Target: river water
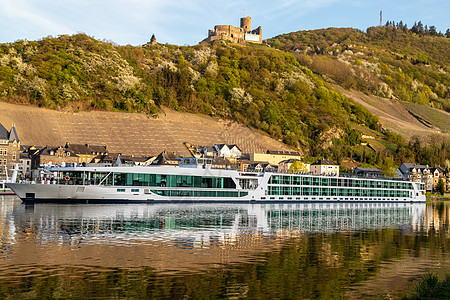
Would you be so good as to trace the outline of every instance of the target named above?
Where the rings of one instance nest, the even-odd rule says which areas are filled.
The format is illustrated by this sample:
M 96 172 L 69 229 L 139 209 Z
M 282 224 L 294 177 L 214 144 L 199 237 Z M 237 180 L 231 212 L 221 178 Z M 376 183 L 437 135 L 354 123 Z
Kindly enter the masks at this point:
M 422 274 L 432 272 L 442 277 L 450 273 L 449 204 L 347 204 L 343 203 L 329 204 L 188 204 L 174 205 L 130 204 L 126 205 L 54 204 L 23 205 L 16 197 L 0 197 L 0 298 L 19 299 L 54 298 L 116 298 L 191 298 L 326 299 L 372 299 L 397 298 L 410 292 Z

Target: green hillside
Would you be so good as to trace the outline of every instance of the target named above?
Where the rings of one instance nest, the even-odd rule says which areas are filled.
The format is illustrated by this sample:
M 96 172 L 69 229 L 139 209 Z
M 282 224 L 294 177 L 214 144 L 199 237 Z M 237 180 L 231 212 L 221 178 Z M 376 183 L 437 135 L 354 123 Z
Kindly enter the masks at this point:
M 367 29 L 367 33 L 352 28 L 334 28 L 306 31 L 300 31 L 281 35 L 268 40 L 270 46 L 294 53 L 301 63 L 309 67 L 314 72 L 326 76 L 331 80 L 347 88 L 357 89 L 364 92 L 389 98 L 393 97 L 404 101 L 426 105 L 450 111 L 450 39 L 431 31 L 413 27 L 409 30 L 403 23 L 392 26 L 372 27 Z
M 48 37 L 38 41 L 19 41 L 8 44 L 0 44 L 0 100 L 68 111 L 93 110 L 137 112 L 157 116 L 162 105 L 181 111 L 193 112 L 236 121 L 258 129 L 296 149 L 315 157 L 325 156 L 340 161 L 346 157 L 366 164 L 384 166 L 388 170 L 395 161 L 400 162 L 397 153 L 406 143 L 400 136 L 382 130 L 379 121 L 368 110 L 334 90 L 328 81 L 350 88 L 356 88 L 384 96 L 395 93 L 395 85 L 386 85 L 388 74 L 398 85 L 414 83 L 420 91 L 413 91 L 409 85 L 403 87 L 410 101 L 445 107 L 448 100 L 448 57 L 427 56 L 429 67 L 422 62 L 412 62 L 415 58 L 408 52 L 404 58 L 389 58 L 407 65 L 400 71 L 386 59 L 382 62 L 375 56 L 358 55 L 353 61 L 331 51 L 336 48 L 336 53 L 348 53 L 353 48 L 353 59 L 359 46 L 364 52 L 366 34 L 350 29 L 324 30 L 321 36 L 327 36 L 329 47 L 317 46 L 314 56 L 308 49 L 320 42 L 317 32 L 295 33 L 290 47 L 283 36 L 269 41 L 274 47 L 250 44 L 243 46 L 220 41 L 216 43 L 182 47 L 173 45 L 120 46 L 96 40 L 84 34 L 70 36 Z M 420 157 L 428 164 L 443 163 L 449 157 L 450 145 L 444 143 L 417 147 L 414 152 L 402 153 L 401 159 Z M 361 146 L 363 130 L 375 131 L 379 147 Z M 444 155 L 423 155 L 422 151 L 433 152 L 436 147 L 444 149 Z M 344 65 L 349 67 L 342 75 L 328 71 Z M 373 46 L 369 43 L 366 47 L 374 52 L 383 50 L 381 46 Z M 435 66 L 441 59 L 443 72 L 435 71 Z M 298 42 L 303 35 L 309 36 L 309 42 Z M 442 47 L 441 43 L 449 43 L 443 38 L 438 42 L 435 47 Z M 381 71 L 370 71 L 371 64 Z M 398 73 L 402 80 L 396 78 L 393 73 Z
M 117 46 L 99 41 L 82 34 L 71 36 L 63 36 L 56 38 L 46 38 L 40 41 L 21 41 L 0 46 L 1 63 L 0 70 L 1 83 L 0 92 L 3 101 L 27 103 L 55 109 L 66 108 L 80 110 L 92 109 L 115 110 L 156 114 L 159 106 L 163 105 L 180 110 L 201 113 L 226 118 L 231 118 L 259 129 L 295 148 L 301 148 L 316 153 L 322 148 L 323 138 L 328 132 L 339 132 L 331 138 L 344 138 L 351 133 L 350 120 L 372 128 L 377 128 L 377 120 L 363 108 L 330 89 L 324 81 L 299 63 L 292 54 L 260 45 L 243 46 L 220 43 L 190 47 L 162 45 L 140 47 L 126 46 Z

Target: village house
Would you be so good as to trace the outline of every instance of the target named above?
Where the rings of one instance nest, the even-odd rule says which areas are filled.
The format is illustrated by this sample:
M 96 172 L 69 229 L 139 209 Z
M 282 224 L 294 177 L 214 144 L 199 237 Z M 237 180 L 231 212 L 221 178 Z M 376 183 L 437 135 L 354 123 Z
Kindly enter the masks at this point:
M 374 178 L 378 178 L 382 176 L 381 175 L 382 171 L 376 168 L 366 168 L 358 167 L 354 169 L 354 174 L 360 177 Z
M 181 157 L 175 152 L 171 152 L 166 150 L 162 152 L 161 152 L 151 164 L 151 165 L 160 166 L 165 166 L 178 167 L 179 165 L 179 161 Z
M 199 153 L 203 155 L 200 156 L 204 156 L 213 157 L 218 156 L 218 153 L 215 147 L 213 146 L 204 146 L 197 149 L 198 154 Z
M 278 172 L 278 166 L 264 162 L 257 162 L 249 164 L 246 170 L 249 172 Z
M 124 155 L 120 153 L 110 153 L 106 154 L 99 155 L 92 159 L 90 163 L 91 164 L 113 165 L 117 163 L 119 157 L 120 164 L 130 165 L 135 166 L 147 166 L 151 164 L 156 158 L 155 156 L 140 156 L 128 155 Z
M 321 159 L 311 164 L 311 170 L 312 174 L 317 175 L 326 175 L 339 176 L 339 165 L 332 161 L 328 159 Z
M 71 151 L 61 146 L 46 146 L 38 150 L 31 154 L 30 153 L 31 159 L 31 169 L 36 169 L 41 168 L 47 165 L 57 165 L 61 166 L 69 164 L 78 164 L 78 156 Z
M 29 149 L 32 147 L 30 146 L 21 145 L 20 147 L 19 162 L 19 178 L 30 177 L 31 175 L 31 158 L 29 154 Z M 38 150 L 35 148 L 34 148 L 34 149 Z
M 231 161 L 235 161 L 241 157 L 242 156 L 242 152 L 237 145 L 216 144 L 215 145 L 214 147 L 217 152 L 217 156 L 225 158 Z
M 261 162 L 268 162 L 268 163 L 273 165 L 277 165 L 282 161 L 291 159 L 300 160 L 302 158 L 299 152 L 295 151 L 285 151 L 271 150 L 267 150 L 267 152 L 265 153 L 250 153 L 250 158 L 249 156 L 250 161 Z
M 0 125 L 0 178 L 5 178 L 6 174 L 5 167 L 8 171 L 14 169 L 14 165 L 20 163 L 20 141 L 14 125 L 9 132 L 1 123 Z
M 404 163 L 398 168 L 399 172 L 403 178 L 409 179 L 415 182 L 424 182 L 425 190 L 430 192 L 434 192 L 437 185 L 440 179 L 442 179 L 447 188 L 446 191 L 450 190 L 449 188 L 450 184 L 448 180 L 447 172 L 442 168 L 438 166 L 434 167 L 430 167 L 426 165 L 418 165 L 414 163 Z
M 439 166 L 435 166 L 437 167 L 430 168 L 430 174 L 432 175 L 433 179 L 433 191 L 434 191 L 439 181 L 439 179 L 442 179 L 444 182 L 445 183 L 446 178 L 445 173 L 446 173 L 444 169 Z
M 105 146 L 101 145 L 79 144 L 74 144 L 67 142 L 64 148 L 68 151 L 73 153 L 77 155 L 78 159 L 78 163 L 90 163 L 96 156 L 108 154 L 108 148 L 105 144 Z

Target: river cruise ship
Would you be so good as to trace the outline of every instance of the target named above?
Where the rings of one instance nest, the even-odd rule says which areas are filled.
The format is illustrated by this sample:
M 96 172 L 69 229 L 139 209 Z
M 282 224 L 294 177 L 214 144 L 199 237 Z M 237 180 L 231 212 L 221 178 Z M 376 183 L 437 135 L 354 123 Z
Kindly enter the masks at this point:
M 74 167 L 54 167 L 46 170 L 46 180 L 36 184 L 22 183 L 12 183 L 6 184 L 25 202 L 106 203 L 136 203 L 140 202 L 153 203 L 169 202 L 173 203 L 190 202 L 337 202 L 426 202 L 424 184 L 395 179 L 328 176 L 305 174 L 241 172 L 236 170 L 213 169 L 206 159 L 192 159 L 186 161 L 178 167 L 154 166 L 96 166 Z

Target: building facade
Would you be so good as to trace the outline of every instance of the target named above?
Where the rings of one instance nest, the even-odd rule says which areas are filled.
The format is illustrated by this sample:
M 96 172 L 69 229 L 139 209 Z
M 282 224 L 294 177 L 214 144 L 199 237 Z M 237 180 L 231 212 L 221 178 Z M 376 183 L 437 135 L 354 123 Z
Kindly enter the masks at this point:
M 14 169 L 14 165 L 20 163 L 20 141 L 17 134 L 16 130 L 13 125 L 9 132 L 1 123 L 0 126 L 0 178 L 6 178 L 7 175 L 6 172 L 10 175 L 10 170 Z
M 268 163 L 273 165 L 277 165 L 282 161 L 292 159 L 297 160 L 301 160 L 301 156 L 299 152 L 295 151 L 283 151 L 273 150 L 269 150 L 265 153 L 250 153 L 250 158 L 249 156 L 250 161 L 261 162 L 268 162 Z
M 317 175 L 326 175 L 339 176 L 339 165 L 332 161 L 328 159 L 321 159 L 310 165 L 311 170 L 312 174 Z
M 31 169 L 38 169 L 43 167 L 47 165 L 58 165 L 60 166 L 70 164 L 78 164 L 79 157 L 73 152 L 61 146 L 47 146 L 30 155 L 31 157 Z
M 425 186 L 425 190 L 430 192 L 434 192 L 437 185 L 440 179 L 442 179 L 446 187 L 446 191 L 450 191 L 450 177 L 449 172 L 438 166 L 434 167 L 430 167 L 426 165 L 418 165 L 414 163 L 403 163 L 399 168 L 400 173 L 403 177 L 411 180 L 415 182 L 423 182 Z
M 68 151 L 73 153 L 77 155 L 78 159 L 78 163 L 90 163 L 93 159 L 99 155 L 107 155 L 108 153 L 108 146 L 104 145 L 78 144 L 66 143 L 65 147 L 64 148 Z

